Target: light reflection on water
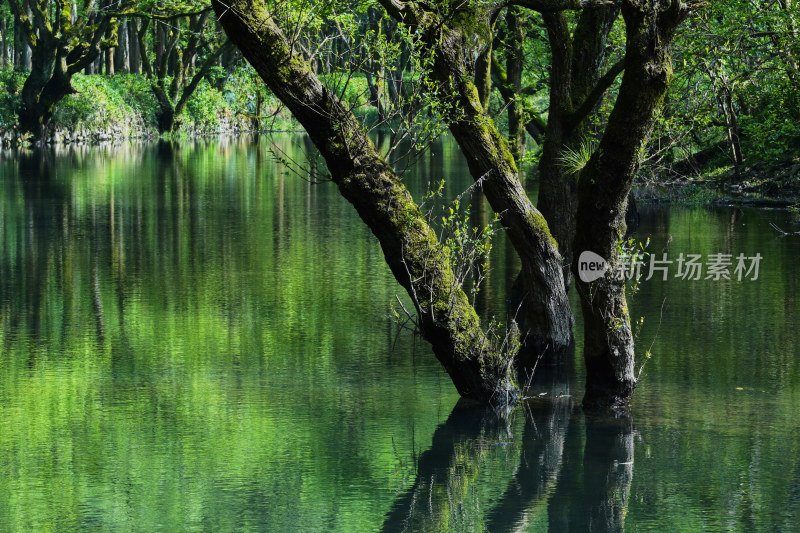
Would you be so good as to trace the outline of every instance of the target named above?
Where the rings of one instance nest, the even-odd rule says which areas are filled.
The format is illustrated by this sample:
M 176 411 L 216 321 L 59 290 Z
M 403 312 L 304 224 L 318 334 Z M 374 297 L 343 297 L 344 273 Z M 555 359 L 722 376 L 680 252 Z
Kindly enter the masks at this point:
M 574 405 L 580 400 L 582 364 L 549 379 L 542 374 L 532 390 L 537 400 L 503 418 L 463 404 L 426 346 L 398 331 L 388 307 L 398 289 L 371 234 L 330 183 L 313 185 L 290 174 L 270 156 L 268 142 L 230 140 L 0 155 L 0 485 L 0 531 L 88 530 L 337 531 L 400 530 L 661 531 L 791 531 L 800 517 L 800 373 L 797 361 L 798 239 L 776 238 L 769 221 L 788 228 L 794 224 L 786 212 L 727 208 L 643 207 L 639 239 L 652 236 L 650 251 L 660 252 L 670 236 L 669 253 L 762 253 L 760 276 L 756 282 L 648 281 L 631 300 L 632 317 L 646 317 L 637 349 L 652 348 L 630 417 L 617 420 L 586 419 Z M 452 199 L 470 184 L 456 145 L 445 139 L 404 179 L 417 197 L 442 177 L 454 176 L 444 192 Z M 518 266 L 501 236 L 494 245 L 489 282 L 477 301 L 484 313 L 504 316 L 504 301 Z M 301 137 L 274 138 L 283 152 L 303 161 Z M 485 204 L 472 199 L 473 220 L 483 224 L 489 218 Z

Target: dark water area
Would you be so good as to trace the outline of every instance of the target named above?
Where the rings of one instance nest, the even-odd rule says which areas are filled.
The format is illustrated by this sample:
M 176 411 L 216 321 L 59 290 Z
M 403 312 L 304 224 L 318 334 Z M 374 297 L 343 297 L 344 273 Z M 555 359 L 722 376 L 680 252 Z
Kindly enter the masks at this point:
M 401 290 L 384 263 L 379 244 L 321 171 L 310 174 L 291 170 L 308 164 L 303 136 L 261 138 L 0 153 L 0 531 L 800 531 L 800 293 L 800 237 L 780 237 L 770 225 L 799 230 L 788 211 L 739 208 L 640 206 L 641 224 L 635 236 L 668 272 L 649 275 L 646 257 L 638 292 L 629 298 L 632 320 L 644 317 L 637 341 L 641 378 L 630 415 L 614 419 L 586 417 L 578 407 L 582 392 L 581 331 L 577 316 L 575 364 L 554 375 L 540 374 L 531 384 L 528 403 L 502 416 L 462 402 L 427 345 L 399 328 L 390 307 Z M 416 199 L 445 177 L 444 197 L 456 198 L 472 183 L 456 143 L 445 138 L 410 166 L 403 177 Z M 506 299 L 519 267 L 513 251 L 498 234 L 476 306 L 485 317 L 505 320 Z M 478 194 L 462 195 L 474 224 L 485 225 L 493 216 Z M 704 269 L 698 280 L 678 276 L 680 256 L 698 255 Z M 708 274 L 716 253 L 729 258 L 728 279 Z M 747 263 L 759 254 L 758 272 L 736 272 L 740 253 Z

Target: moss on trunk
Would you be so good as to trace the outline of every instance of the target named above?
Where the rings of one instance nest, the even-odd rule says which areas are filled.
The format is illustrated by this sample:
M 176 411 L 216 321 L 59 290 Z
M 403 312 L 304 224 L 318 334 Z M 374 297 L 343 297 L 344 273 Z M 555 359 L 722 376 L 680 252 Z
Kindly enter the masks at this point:
M 466 157 L 472 177 L 478 182 L 494 211 L 498 214 L 521 261 L 526 311 L 523 329 L 526 347 L 520 354 L 520 365 L 525 370 L 533 368 L 541 356 L 554 361 L 572 345 L 572 317 L 562 275 L 563 264 L 557 245 L 550 232 L 546 220 L 530 201 L 519 179 L 517 166 L 508 144 L 484 109 L 479 90 L 470 74 L 472 58 L 466 53 L 471 37 L 476 32 L 489 33 L 490 20 L 487 14 L 475 7 L 465 6 L 445 24 L 442 16 L 434 11 L 425 11 L 423 3 L 408 2 L 402 12 L 391 12 L 421 35 L 424 45 L 435 57 L 430 75 L 440 85 L 440 94 L 447 95 L 448 105 L 457 110 L 448 126 Z M 476 25 L 486 25 L 483 29 L 476 30 Z
M 683 2 L 671 2 L 665 6 L 642 0 L 629 0 L 623 3 L 622 11 L 626 26 L 625 71 L 618 96 L 602 141 L 582 173 L 578 186 L 578 209 L 573 270 L 578 273 L 578 255 L 584 251 L 593 251 L 608 260 L 613 270 L 619 267 L 618 242 L 625 233 L 625 218 L 627 198 L 639 163 L 639 155 L 652 130 L 656 111 L 661 103 L 671 76 L 671 46 L 675 29 L 689 11 Z M 592 284 L 576 280 L 584 317 L 584 358 L 587 370 L 586 392 L 583 402 L 586 409 L 620 408 L 629 405 L 636 383 L 633 336 L 625 296 L 624 282 L 607 275 Z

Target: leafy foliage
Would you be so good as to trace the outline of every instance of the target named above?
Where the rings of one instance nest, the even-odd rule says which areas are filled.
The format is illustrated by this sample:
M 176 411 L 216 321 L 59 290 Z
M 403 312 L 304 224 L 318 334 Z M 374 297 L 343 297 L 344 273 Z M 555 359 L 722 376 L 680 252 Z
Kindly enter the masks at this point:
M 24 82 L 24 74 L 9 68 L 0 68 L 0 130 L 14 130 L 18 125 L 18 110 L 21 103 L 20 91 Z

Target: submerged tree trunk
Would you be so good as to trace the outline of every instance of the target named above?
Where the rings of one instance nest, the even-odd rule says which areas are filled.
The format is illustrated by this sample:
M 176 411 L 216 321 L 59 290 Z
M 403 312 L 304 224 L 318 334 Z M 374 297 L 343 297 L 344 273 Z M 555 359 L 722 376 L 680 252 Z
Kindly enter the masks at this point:
M 471 62 L 465 53 L 467 44 L 474 34 L 474 28 L 454 25 L 443 31 L 444 22 L 433 12 L 426 12 L 423 4 L 407 2 L 401 11 L 389 0 L 380 0 L 389 13 L 419 33 L 425 46 L 435 57 L 430 77 L 439 82 L 442 94 L 449 95 L 449 104 L 458 111 L 448 125 L 466 157 L 471 174 L 480 185 L 494 211 L 498 214 L 510 240 L 521 259 L 525 306 L 525 322 L 522 329 L 525 343 L 518 362 L 523 372 L 534 368 L 541 357 L 552 361 L 567 352 L 572 343 L 572 317 L 563 281 L 561 256 L 544 218 L 527 196 L 518 175 L 516 164 L 505 139 L 485 112 L 472 76 L 468 75 Z M 479 15 L 468 20 L 481 20 Z M 488 18 L 482 22 L 489 26 Z
M 621 7 L 626 26 L 625 70 L 617 99 L 602 140 L 581 175 L 578 187 L 578 209 L 573 270 L 579 275 L 579 253 L 589 250 L 607 259 L 612 271 L 595 282 L 576 280 L 584 318 L 584 357 L 587 373 L 584 407 L 588 409 L 603 409 L 624 407 L 630 402 L 637 380 L 634 363 L 634 346 L 623 281 L 612 275 L 620 266 L 619 243 L 625 232 L 626 201 L 638 166 L 641 148 L 649 137 L 655 118 L 655 113 L 663 98 L 672 73 L 671 48 L 675 28 L 688 14 L 687 5 L 677 1 L 664 6 L 644 0 L 626 0 Z
M 315 76 L 307 63 L 291 50 L 282 33 L 260 0 L 236 0 L 232 2 L 213 0 L 212 4 L 225 31 L 273 92 L 287 107 L 304 127 L 325 159 L 332 178 L 341 193 L 353 206 L 380 242 L 385 258 L 395 277 L 406 290 L 416 309 L 422 336 L 431 343 L 436 356 L 448 372 L 460 395 L 485 401 L 512 401 L 517 392 L 508 377 L 511 354 L 503 354 L 481 329 L 479 319 L 463 291 L 454 280 L 449 257 L 401 181 L 377 151 L 358 121 Z

